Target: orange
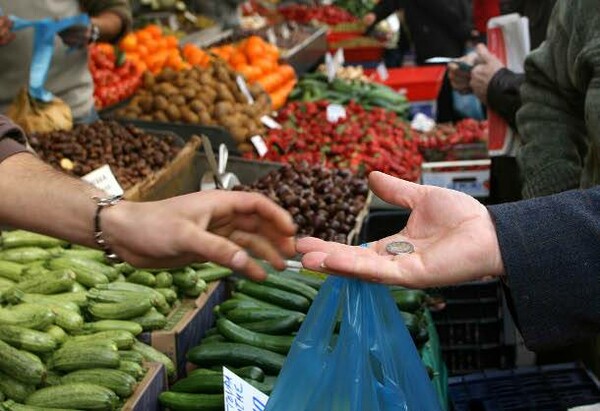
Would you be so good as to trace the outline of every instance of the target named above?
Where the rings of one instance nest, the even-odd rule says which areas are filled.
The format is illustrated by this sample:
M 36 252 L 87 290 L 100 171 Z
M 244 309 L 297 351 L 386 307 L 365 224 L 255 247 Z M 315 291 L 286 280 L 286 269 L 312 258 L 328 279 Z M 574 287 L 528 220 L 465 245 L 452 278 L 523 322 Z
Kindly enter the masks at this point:
M 137 53 L 143 58 L 149 54 L 149 51 L 147 46 L 143 44 L 139 44 L 137 48 Z
M 137 45 L 138 42 L 136 37 L 133 33 L 129 33 L 124 37 L 123 38 L 120 43 L 121 48 L 125 51 L 133 51 L 136 49 Z
M 148 44 L 152 42 L 153 42 L 153 37 L 151 33 L 147 31 L 143 30 L 139 30 L 136 35 L 137 37 L 138 43 Z
M 155 24 L 151 24 L 147 26 L 146 26 L 144 30 L 146 30 L 153 38 L 157 38 L 161 36 L 162 34 L 162 28 L 159 26 Z
M 168 46 L 172 48 L 176 48 L 177 47 L 179 43 L 177 38 L 175 36 L 171 35 L 164 37 Z

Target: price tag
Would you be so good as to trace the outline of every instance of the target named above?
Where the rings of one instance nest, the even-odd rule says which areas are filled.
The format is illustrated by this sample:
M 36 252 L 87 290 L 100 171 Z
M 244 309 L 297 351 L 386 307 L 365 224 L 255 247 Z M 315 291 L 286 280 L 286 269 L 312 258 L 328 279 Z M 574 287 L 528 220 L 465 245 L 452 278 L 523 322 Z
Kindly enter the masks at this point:
M 345 119 L 346 117 L 346 111 L 344 107 L 340 105 L 336 104 L 329 104 L 327 107 L 326 111 L 327 121 L 331 123 L 335 123 L 339 121 L 341 119 Z
M 281 27 L 280 32 L 283 39 L 286 40 L 290 38 L 291 34 L 286 24 L 283 24 Z
M 178 31 L 180 26 L 176 16 L 173 14 L 169 16 L 168 21 L 168 25 L 171 31 Z
M 267 31 L 266 33 L 268 42 L 271 44 L 276 46 L 277 44 L 277 39 L 274 31 L 272 27 L 270 27 Z
M 236 76 L 236 82 L 241 92 L 247 99 L 249 104 L 254 104 L 254 99 L 249 90 L 245 80 L 241 75 L 237 75 L 239 76 Z
M 327 73 L 328 82 L 332 82 L 335 79 L 336 75 L 336 68 L 331 54 L 328 51 L 325 56 L 326 73 Z
M 263 411 L 266 407 L 269 397 L 223 366 L 224 407 L 226 411 Z
M 250 138 L 251 142 L 254 146 L 258 154 L 261 158 L 265 156 L 268 151 L 268 149 L 264 140 L 261 135 L 256 135 Z
M 384 62 L 382 62 L 376 67 L 376 71 L 379 76 L 381 80 L 386 81 L 389 77 L 389 73 L 386 66 Z
M 124 192 L 122 188 L 119 184 L 111 170 L 109 165 L 103 165 L 103 166 L 83 176 L 82 179 L 87 182 L 104 191 L 110 195 L 123 195 Z
M 283 127 L 272 118 L 269 116 L 265 115 L 261 117 L 261 122 L 267 127 L 271 129 L 280 129 Z
M 340 48 L 340 49 L 337 50 L 333 58 L 336 69 L 343 66 L 345 62 L 344 50 Z

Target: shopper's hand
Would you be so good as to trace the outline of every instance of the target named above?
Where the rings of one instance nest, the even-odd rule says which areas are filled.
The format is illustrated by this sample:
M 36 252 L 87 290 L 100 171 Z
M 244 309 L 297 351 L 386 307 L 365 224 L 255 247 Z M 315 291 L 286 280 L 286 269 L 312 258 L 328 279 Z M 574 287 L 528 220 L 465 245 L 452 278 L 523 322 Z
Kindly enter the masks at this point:
M 471 77 L 471 73 L 467 71 L 461 69 L 458 64 L 454 63 L 448 63 L 448 76 L 451 84 L 454 89 L 460 93 L 466 94 L 472 92 L 470 85 Z M 458 60 L 466 63 L 472 66 L 476 63 L 477 59 L 477 54 L 473 52 L 464 56 Z
M 90 43 L 91 39 L 92 32 L 91 25 L 76 25 L 65 29 L 59 32 L 58 34 L 61 38 L 64 44 L 69 47 L 76 48 L 84 48 Z
M 474 93 L 482 103 L 487 104 L 487 92 L 490 81 L 493 77 L 504 65 L 497 57 L 490 53 L 486 46 L 482 44 L 479 44 L 476 49 L 478 64 L 472 69 L 470 82 L 469 84 Z
M 6 45 L 11 42 L 15 37 L 15 33 L 11 32 L 12 26 L 12 21 L 6 16 L 0 16 L 0 46 Z
M 376 18 L 375 14 L 371 12 L 364 16 L 362 20 L 364 25 L 365 25 L 368 27 L 372 25 L 375 22 Z
M 479 279 L 485 276 L 499 276 L 504 270 L 494 225 L 486 208 L 472 197 L 453 190 L 415 184 L 374 171 L 369 177 L 371 188 L 382 199 L 392 204 L 413 209 L 406 227 L 398 234 L 370 244 L 368 249 L 327 242 L 313 238 L 305 238 L 298 241 L 297 251 L 305 254 L 302 261 L 304 267 L 315 270 L 356 277 L 370 281 L 419 288 L 452 284 Z M 392 241 L 410 241 L 415 247 L 414 253 L 392 256 L 387 253 L 385 247 Z
M 195 261 L 212 261 L 244 273 L 255 279 L 264 278 L 265 272 L 243 249 L 248 249 L 254 256 L 265 259 L 278 269 L 284 269 L 285 265 L 282 256 L 294 256 L 294 241 L 295 227 L 290 215 L 266 197 L 255 193 L 229 192 L 214 190 L 177 197 L 158 202 L 138 203 L 124 201 L 103 211 L 101 224 L 108 244 L 121 258 L 138 267 L 161 268 L 182 266 Z

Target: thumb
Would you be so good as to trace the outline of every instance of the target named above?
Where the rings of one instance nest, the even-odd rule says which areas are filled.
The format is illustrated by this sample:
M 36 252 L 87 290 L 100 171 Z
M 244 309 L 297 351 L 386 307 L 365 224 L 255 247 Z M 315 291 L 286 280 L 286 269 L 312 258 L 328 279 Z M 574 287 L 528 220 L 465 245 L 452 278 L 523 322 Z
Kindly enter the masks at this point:
M 420 199 L 427 191 L 426 187 L 379 172 L 372 172 L 369 176 L 369 184 L 374 193 L 383 200 L 391 204 L 413 209 Z
M 490 61 L 490 60 L 494 59 L 494 56 L 484 44 L 478 44 L 476 48 L 476 52 L 479 60 L 485 63 Z

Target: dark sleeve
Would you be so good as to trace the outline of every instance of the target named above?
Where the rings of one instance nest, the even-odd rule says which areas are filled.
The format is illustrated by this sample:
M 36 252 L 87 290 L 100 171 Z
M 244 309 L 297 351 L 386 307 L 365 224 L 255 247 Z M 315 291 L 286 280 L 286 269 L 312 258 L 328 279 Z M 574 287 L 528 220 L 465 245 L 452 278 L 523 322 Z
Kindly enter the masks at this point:
M 373 27 L 378 23 L 386 18 L 393 13 L 405 7 L 406 0 L 380 0 L 375 6 L 372 11 L 375 15 L 376 19 L 373 25 L 369 29 L 369 30 Z
M 521 105 L 520 87 L 525 80 L 525 75 L 516 73 L 506 68 L 502 68 L 493 76 L 488 86 L 487 95 L 488 106 L 497 113 L 516 131 L 516 114 Z
M 25 143 L 25 135 L 21 128 L 16 125 L 7 117 L 0 115 L 0 163 L 7 158 L 18 153 L 27 151 L 25 145 L 20 143 Z
M 518 323 L 527 346 L 534 350 L 553 348 L 579 341 L 596 334 L 600 329 L 600 242 L 600 186 L 586 190 L 576 190 L 526 201 L 490 206 L 489 210 L 495 223 L 509 289 L 516 313 Z
M 121 17 L 123 26 L 121 32 L 114 41 L 116 41 L 131 29 L 132 25 L 132 15 L 128 0 L 80 0 L 81 8 L 91 16 L 97 15 L 103 12 L 111 11 Z
M 444 0 L 418 0 L 415 4 L 434 19 L 439 25 L 444 27 L 448 33 L 458 41 L 467 41 L 471 36 L 471 32 L 473 28 L 472 17 L 470 13 L 467 15 L 461 15 L 455 2 Z

